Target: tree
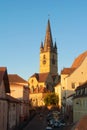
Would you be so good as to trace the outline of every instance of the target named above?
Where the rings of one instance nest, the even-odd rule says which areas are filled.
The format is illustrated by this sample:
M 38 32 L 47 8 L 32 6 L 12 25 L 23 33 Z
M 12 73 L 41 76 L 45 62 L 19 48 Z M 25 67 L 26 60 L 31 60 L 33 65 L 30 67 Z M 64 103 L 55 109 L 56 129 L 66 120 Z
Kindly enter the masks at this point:
M 57 95 L 54 93 L 47 93 L 45 97 L 44 98 L 44 102 L 46 106 L 53 105 L 58 105 L 59 99 L 58 95 Z

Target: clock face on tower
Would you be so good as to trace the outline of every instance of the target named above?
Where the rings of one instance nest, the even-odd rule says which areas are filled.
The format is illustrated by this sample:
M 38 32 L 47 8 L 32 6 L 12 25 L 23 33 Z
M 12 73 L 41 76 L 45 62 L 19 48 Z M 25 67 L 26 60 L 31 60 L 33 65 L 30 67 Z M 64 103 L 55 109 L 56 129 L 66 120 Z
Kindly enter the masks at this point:
M 43 59 L 43 64 L 46 64 L 46 59 Z

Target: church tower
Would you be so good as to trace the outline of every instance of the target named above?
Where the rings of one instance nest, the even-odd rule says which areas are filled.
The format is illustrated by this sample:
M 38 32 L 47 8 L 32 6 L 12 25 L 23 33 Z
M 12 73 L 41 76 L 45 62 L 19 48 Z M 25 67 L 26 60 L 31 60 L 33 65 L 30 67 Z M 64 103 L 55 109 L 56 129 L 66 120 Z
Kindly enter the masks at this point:
M 47 25 L 45 38 L 44 42 L 45 43 L 41 42 L 40 51 L 40 69 L 39 73 L 35 73 L 29 78 L 28 83 L 29 81 L 30 91 L 30 99 L 32 99 L 32 104 L 35 106 L 43 106 L 44 104 L 44 98 L 45 94 L 49 92 L 53 92 L 55 87 L 58 83 L 59 82 L 58 67 L 57 62 L 58 64 L 57 57 L 57 47 L 56 42 L 53 44 L 51 29 L 50 25 L 50 21 L 48 18 L 48 22 Z
M 57 57 L 57 47 L 56 42 L 53 44 L 52 36 L 50 24 L 50 20 L 48 19 L 47 27 L 46 30 L 46 34 L 44 42 L 44 45 L 42 41 L 41 43 L 40 52 L 40 73 L 49 73 L 53 75 L 56 75 L 58 72 Z

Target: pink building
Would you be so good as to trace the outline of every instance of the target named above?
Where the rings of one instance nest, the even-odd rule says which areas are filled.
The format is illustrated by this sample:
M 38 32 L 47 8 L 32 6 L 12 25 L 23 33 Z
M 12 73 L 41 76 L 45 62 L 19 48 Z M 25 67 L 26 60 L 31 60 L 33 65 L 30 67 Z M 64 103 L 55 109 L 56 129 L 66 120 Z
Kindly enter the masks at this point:
M 19 100 L 20 102 L 20 108 L 21 106 L 20 115 L 20 121 L 26 120 L 29 116 L 29 89 L 28 82 L 19 76 L 20 75 L 14 74 L 9 74 L 9 80 L 11 93 L 10 94 L 11 96 Z

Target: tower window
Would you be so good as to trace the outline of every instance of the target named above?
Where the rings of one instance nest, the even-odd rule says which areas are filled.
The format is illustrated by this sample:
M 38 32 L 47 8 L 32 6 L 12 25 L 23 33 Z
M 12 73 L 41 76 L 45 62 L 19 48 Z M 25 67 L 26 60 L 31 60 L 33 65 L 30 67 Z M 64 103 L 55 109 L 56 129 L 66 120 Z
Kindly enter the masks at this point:
M 43 55 L 43 59 L 46 59 L 46 57 L 47 56 Z

